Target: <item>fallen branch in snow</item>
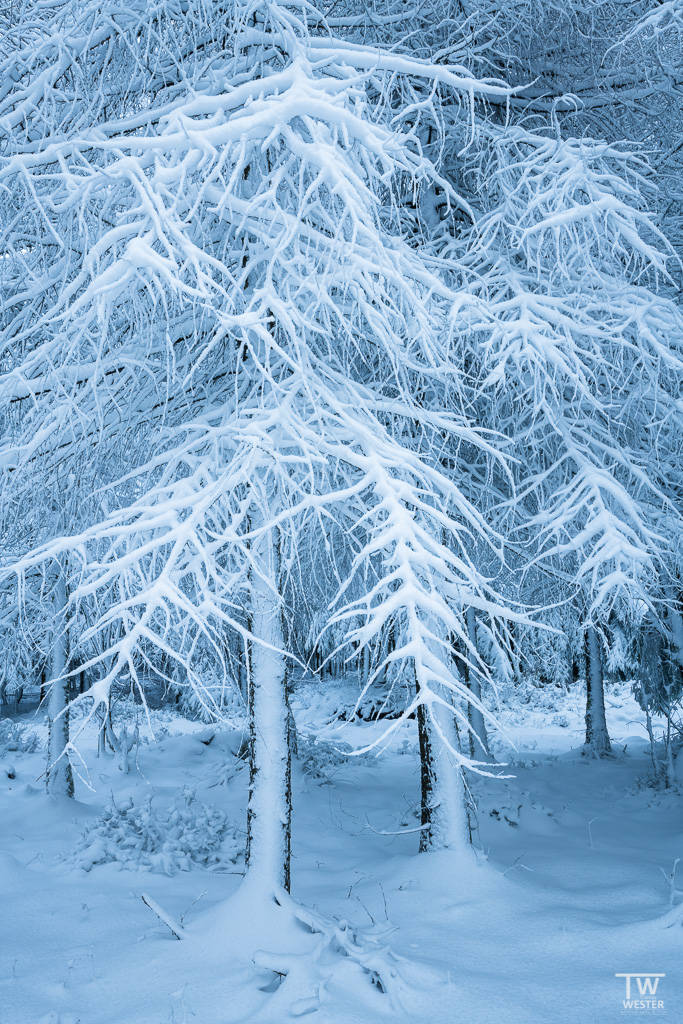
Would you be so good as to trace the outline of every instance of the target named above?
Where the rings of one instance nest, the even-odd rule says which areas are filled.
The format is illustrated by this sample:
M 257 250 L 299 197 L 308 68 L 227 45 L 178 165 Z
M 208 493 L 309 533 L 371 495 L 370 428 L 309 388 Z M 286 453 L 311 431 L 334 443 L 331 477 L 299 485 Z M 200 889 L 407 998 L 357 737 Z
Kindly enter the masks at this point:
M 184 931 L 181 925 L 177 924 L 159 905 L 153 898 L 146 893 L 141 893 L 142 902 L 153 911 L 156 915 L 170 930 L 174 936 L 179 940 L 184 937 Z
M 366 828 L 370 830 L 373 834 L 384 836 L 397 836 L 424 831 L 430 827 L 428 824 L 424 824 L 417 826 L 403 829 L 395 831 L 375 829 L 370 823 L 368 818 L 366 815 Z

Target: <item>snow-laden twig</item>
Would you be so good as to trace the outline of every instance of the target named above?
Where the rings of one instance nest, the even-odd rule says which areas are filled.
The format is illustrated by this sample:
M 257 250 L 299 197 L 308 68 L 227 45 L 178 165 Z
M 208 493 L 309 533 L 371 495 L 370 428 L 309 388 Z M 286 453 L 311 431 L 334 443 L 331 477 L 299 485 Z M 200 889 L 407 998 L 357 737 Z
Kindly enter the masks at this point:
M 175 938 L 179 940 L 184 937 L 184 932 L 182 926 L 173 920 L 171 916 L 147 893 L 142 893 L 141 897 L 144 904 L 155 913 L 159 920 L 167 926 Z

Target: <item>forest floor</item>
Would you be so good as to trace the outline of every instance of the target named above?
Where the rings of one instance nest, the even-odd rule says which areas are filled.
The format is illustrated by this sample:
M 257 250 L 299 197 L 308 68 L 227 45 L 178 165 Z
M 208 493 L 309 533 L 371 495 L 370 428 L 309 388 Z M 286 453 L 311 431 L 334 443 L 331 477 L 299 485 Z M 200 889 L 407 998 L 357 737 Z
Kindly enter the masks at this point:
M 358 749 L 381 731 L 381 723 L 345 725 L 330 720 L 340 696 L 302 682 L 295 705 L 302 755 L 294 774 L 293 897 L 330 926 L 326 939 L 293 925 L 286 912 L 266 918 L 248 895 L 226 900 L 241 883 L 247 772 L 236 756 L 242 741 L 238 722 L 217 729 L 181 718 L 168 708 L 152 712 L 156 743 L 135 705 L 121 706 L 118 720 L 140 716 L 142 740 L 125 775 L 116 756 L 95 758 L 95 730 L 87 729 L 78 741 L 94 790 L 77 780 L 75 800 L 48 800 L 41 780 L 45 726 L 41 714 L 22 718 L 23 734 L 0 757 L 0 1021 L 5 1024 L 278 1024 L 301 1017 L 322 1024 L 457 1024 L 608 1024 L 641 1014 L 625 1006 L 627 973 L 660 975 L 653 1011 L 676 1023 L 683 1018 L 683 862 L 678 890 L 669 876 L 683 853 L 682 797 L 680 790 L 659 791 L 648 785 L 649 756 L 640 712 L 627 692 L 608 694 L 608 718 L 616 756 L 599 762 L 581 756 L 582 711 L 579 693 L 562 698 L 562 711 L 503 708 L 500 717 L 516 750 L 501 741 L 496 746 L 514 778 L 473 780 L 482 851 L 470 861 L 442 855 L 416 855 L 419 778 L 414 722 L 405 723 L 381 757 L 341 758 L 334 748 L 344 741 Z M 142 900 L 142 892 L 158 905 L 182 934 L 180 941 Z M 291 956 L 278 976 L 272 968 L 283 960 L 254 953 L 258 949 Z M 631 998 L 641 998 L 633 978 Z M 149 849 L 136 849 L 144 835 Z

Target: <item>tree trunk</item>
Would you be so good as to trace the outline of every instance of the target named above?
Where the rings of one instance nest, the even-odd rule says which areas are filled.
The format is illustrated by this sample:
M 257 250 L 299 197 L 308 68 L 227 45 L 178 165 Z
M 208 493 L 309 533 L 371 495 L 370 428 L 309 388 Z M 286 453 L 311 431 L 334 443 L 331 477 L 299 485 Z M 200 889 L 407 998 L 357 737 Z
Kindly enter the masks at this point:
M 666 594 L 668 602 L 667 607 L 667 613 L 670 621 L 672 640 L 672 651 L 674 660 L 679 669 L 683 668 L 683 617 L 680 610 L 680 603 L 677 599 L 678 594 L 677 589 L 669 585 L 666 589 Z
M 52 679 L 48 703 L 48 743 L 46 784 L 49 795 L 73 797 L 74 791 L 73 774 L 66 750 L 69 739 L 68 698 L 68 681 L 64 676 L 66 671 L 68 658 L 68 639 L 66 627 L 66 587 L 63 572 L 60 571 L 55 590 L 51 672 Z
M 107 756 L 105 725 L 106 707 L 101 712 L 98 710 L 95 717 L 99 724 L 97 750 L 97 758 Z
M 361 686 L 364 687 L 366 686 L 370 677 L 370 650 L 369 645 L 366 645 L 363 650 L 362 663 L 362 667 Z
M 250 658 L 248 645 L 245 641 L 245 646 L 239 648 L 237 652 L 238 678 L 238 684 L 241 696 L 246 706 L 249 700 L 249 664 Z
M 114 754 L 120 754 L 121 748 L 119 740 L 116 736 L 113 726 L 111 715 L 111 707 L 109 704 L 106 709 L 103 726 L 105 735 L 105 738 Z
M 250 785 L 248 806 L 246 862 L 249 876 L 277 898 L 278 892 L 290 890 L 291 810 L 291 765 L 289 711 L 286 690 L 286 678 L 279 590 L 279 556 L 277 540 L 270 529 L 252 541 L 253 567 L 251 577 L 251 630 L 254 640 L 251 646 L 251 684 L 249 698 L 250 726 Z
M 24 694 L 24 687 L 22 683 L 18 682 L 13 693 L 13 698 L 12 713 L 16 716 L 19 712 L 19 706 Z
M 588 751 L 599 756 L 611 752 L 611 745 L 606 724 L 602 662 L 600 643 L 596 630 L 592 625 L 587 628 L 585 648 L 586 654 L 586 735 L 585 746 Z
M 417 707 L 417 716 L 421 772 L 421 821 L 420 852 L 443 850 L 461 850 L 467 847 L 471 840 L 471 832 L 465 800 L 464 783 L 461 771 L 439 733 L 439 729 L 455 748 L 458 740 L 453 716 L 447 708 L 437 704 L 431 705 L 431 709 L 422 704 Z
M 471 756 L 473 760 L 483 760 L 487 761 L 491 758 L 485 721 L 484 717 L 479 708 L 469 703 L 468 708 L 469 721 L 473 731 L 470 735 L 470 744 Z M 466 677 L 468 687 L 477 700 L 481 702 L 481 683 L 479 674 L 475 667 L 466 664 Z M 476 639 L 476 620 L 474 607 L 469 606 L 466 613 L 466 620 L 468 635 L 471 646 L 476 652 L 477 648 Z
M 39 700 L 41 707 L 46 700 L 47 696 L 47 664 L 44 660 L 41 664 L 39 675 Z

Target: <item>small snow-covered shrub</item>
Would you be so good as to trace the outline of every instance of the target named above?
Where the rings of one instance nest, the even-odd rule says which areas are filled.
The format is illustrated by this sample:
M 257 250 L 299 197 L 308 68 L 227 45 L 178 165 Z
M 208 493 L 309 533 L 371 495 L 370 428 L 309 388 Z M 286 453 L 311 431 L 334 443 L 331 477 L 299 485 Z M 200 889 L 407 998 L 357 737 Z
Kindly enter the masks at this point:
M 16 723 L 10 719 L 2 719 L 0 723 L 0 753 L 7 751 L 23 753 L 33 753 L 39 748 L 39 739 L 35 732 L 29 730 L 26 726 Z
M 405 738 L 395 752 L 400 755 L 412 757 L 416 755 L 417 748 L 417 744 Z
M 569 717 L 565 714 L 554 714 L 551 719 L 551 724 L 563 728 L 567 728 L 571 725 Z
M 299 759 L 304 775 L 325 781 L 329 781 L 331 775 L 343 766 L 366 765 L 376 765 L 376 758 L 372 751 L 366 753 L 355 755 L 351 746 L 347 743 L 322 740 L 316 740 L 314 736 L 303 736 L 299 735 L 297 749 Z
M 73 853 L 76 864 L 86 870 L 100 864 L 116 863 L 124 867 L 172 874 L 178 870 L 189 870 L 194 865 L 215 871 L 227 870 L 243 852 L 237 829 L 217 807 L 196 801 L 193 791 L 186 789 L 167 810 L 159 812 L 153 805 L 153 798 L 149 796 L 142 806 L 136 806 L 130 798 L 120 805 L 111 804 L 106 807 L 100 818 L 87 828 Z

